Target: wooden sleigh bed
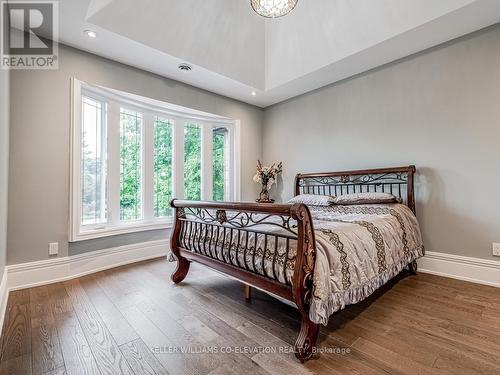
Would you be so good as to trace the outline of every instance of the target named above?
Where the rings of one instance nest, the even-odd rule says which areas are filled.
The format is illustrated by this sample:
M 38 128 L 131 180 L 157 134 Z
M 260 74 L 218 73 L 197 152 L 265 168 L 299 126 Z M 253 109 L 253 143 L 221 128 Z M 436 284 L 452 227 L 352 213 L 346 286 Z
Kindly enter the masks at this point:
M 171 239 L 171 249 L 177 260 L 177 267 L 171 278 L 174 283 L 180 283 L 187 275 L 192 261 L 200 263 L 233 277 L 247 284 L 292 302 L 296 305 L 300 314 L 301 324 L 300 332 L 295 344 L 295 356 L 303 362 L 311 358 L 318 337 L 319 325 L 310 320 L 309 312 L 313 290 L 313 279 L 316 257 L 316 243 L 314 227 L 309 208 L 303 204 L 268 204 L 246 203 L 208 202 L 173 200 L 171 204 L 175 211 L 175 225 Z M 392 194 L 398 198 L 415 213 L 414 179 L 415 166 L 325 173 L 298 174 L 295 179 L 295 195 L 304 194 L 332 195 L 337 196 L 362 192 L 386 192 Z M 416 261 L 409 261 L 407 265 L 412 273 L 416 273 Z M 293 275 L 287 279 L 278 276 L 286 271 Z M 271 271 L 264 271 L 264 261 L 271 264 Z M 278 253 L 278 244 L 285 249 L 283 253 Z M 215 251 L 216 246 L 220 252 Z M 290 251 L 293 245 L 294 251 Z

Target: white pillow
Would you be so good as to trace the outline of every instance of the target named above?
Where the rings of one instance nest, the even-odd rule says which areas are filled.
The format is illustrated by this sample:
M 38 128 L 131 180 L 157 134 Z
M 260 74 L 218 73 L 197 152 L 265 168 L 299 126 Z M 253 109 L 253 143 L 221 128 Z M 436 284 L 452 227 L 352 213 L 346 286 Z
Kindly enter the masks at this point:
M 328 206 L 333 204 L 335 197 L 327 195 L 302 194 L 297 196 L 296 196 L 287 202 L 291 204 L 300 203 L 307 205 L 316 206 Z
M 363 193 L 356 193 L 343 195 L 333 198 L 333 204 L 340 205 L 372 204 L 391 203 L 396 203 L 402 201 L 391 194 L 379 192 L 367 192 Z

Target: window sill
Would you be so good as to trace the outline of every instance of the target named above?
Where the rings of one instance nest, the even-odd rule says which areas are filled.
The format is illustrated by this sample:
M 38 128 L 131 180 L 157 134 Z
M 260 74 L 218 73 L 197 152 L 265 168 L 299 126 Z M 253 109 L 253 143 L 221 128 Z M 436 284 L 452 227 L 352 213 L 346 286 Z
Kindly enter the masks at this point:
M 120 226 L 95 229 L 82 230 L 78 233 L 73 235 L 69 242 L 76 242 L 112 236 L 126 234 L 148 231 L 153 230 L 165 229 L 169 229 L 173 227 L 173 219 L 168 219 L 160 221 L 145 223 L 138 223 Z

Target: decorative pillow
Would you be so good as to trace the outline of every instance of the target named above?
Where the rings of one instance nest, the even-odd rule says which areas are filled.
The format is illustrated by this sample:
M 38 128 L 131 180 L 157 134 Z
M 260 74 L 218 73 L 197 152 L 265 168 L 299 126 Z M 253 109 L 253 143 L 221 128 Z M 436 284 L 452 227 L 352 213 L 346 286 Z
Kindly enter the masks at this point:
M 396 203 L 402 201 L 392 194 L 377 192 L 368 192 L 364 193 L 356 193 L 343 195 L 333 198 L 333 204 L 340 205 L 370 204 L 391 203 Z
M 291 204 L 300 203 L 307 205 L 316 206 L 328 206 L 334 203 L 335 197 L 326 195 L 303 194 L 296 196 L 287 202 Z

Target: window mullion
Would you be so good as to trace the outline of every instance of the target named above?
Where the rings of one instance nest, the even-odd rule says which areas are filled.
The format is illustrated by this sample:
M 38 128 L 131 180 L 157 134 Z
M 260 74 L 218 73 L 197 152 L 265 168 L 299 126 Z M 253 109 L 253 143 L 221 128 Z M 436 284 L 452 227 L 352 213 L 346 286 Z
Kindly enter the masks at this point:
M 214 126 L 206 124 L 201 124 L 201 151 L 202 155 L 201 162 L 201 194 L 202 200 L 213 200 L 213 160 L 212 156 L 213 140 L 212 138 Z
M 117 226 L 120 222 L 120 106 L 115 102 L 108 102 L 108 109 L 107 130 L 108 138 L 107 142 L 108 174 L 108 192 L 107 196 L 108 206 L 108 222 L 110 226 Z
M 153 167 L 154 159 L 154 115 L 150 113 L 144 113 L 143 139 L 143 143 L 142 147 L 143 151 L 143 163 L 142 167 L 143 173 L 143 179 L 142 183 L 143 189 L 143 213 L 145 221 L 150 221 L 154 219 L 154 165 Z
M 186 122 L 186 119 L 180 118 L 174 118 L 173 133 L 173 195 L 175 198 L 182 199 L 184 198 L 184 126 Z

